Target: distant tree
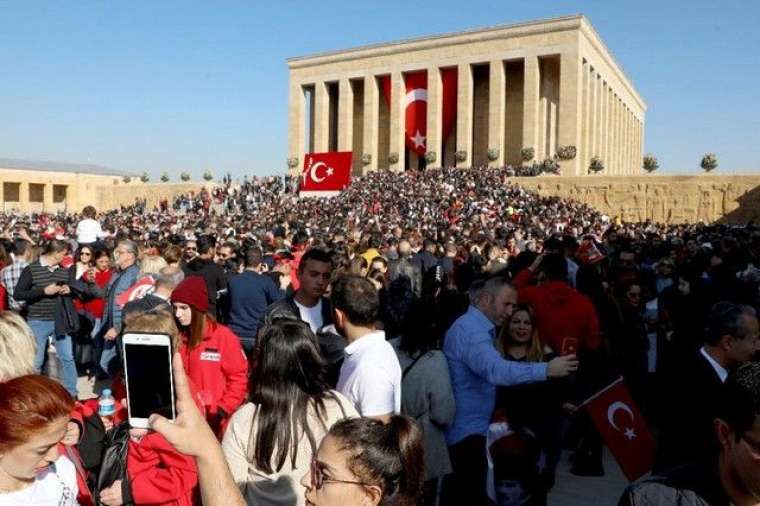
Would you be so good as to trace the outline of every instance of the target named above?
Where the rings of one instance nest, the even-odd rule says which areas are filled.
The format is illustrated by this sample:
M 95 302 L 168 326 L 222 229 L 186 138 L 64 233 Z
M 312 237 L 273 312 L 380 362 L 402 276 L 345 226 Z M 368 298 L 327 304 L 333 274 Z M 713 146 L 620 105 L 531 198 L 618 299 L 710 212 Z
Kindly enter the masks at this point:
M 185 171 L 181 173 L 180 177 L 183 182 L 185 182 L 190 181 L 191 177 L 191 175 L 187 172 Z
M 150 177 L 148 173 L 144 171 L 140 178 L 140 180 L 144 183 L 146 183 L 150 181 Z
M 131 177 L 129 176 L 124 176 L 123 178 L 123 182 L 126 183 L 130 183 L 131 181 Z
M 206 181 L 210 181 L 213 180 L 213 175 L 211 171 L 210 170 L 206 170 L 203 175 L 203 179 Z
M 603 161 L 598 157 L 593 157 L 590 162 L 589 167 L 589 172 L 598 173 L 604 170 L 605 167 Z
M 710 172 L 714 170 L 718 167 L 718 163 L 716 155 L 713 153 L 708 153 L 703 156 L 700 164 L 701 168 L 707 172 Z
M 160 177 L 160 180 L 165 183 L 170 181 L 170 177 L 168 173 L 167 172 L 163 172 Z

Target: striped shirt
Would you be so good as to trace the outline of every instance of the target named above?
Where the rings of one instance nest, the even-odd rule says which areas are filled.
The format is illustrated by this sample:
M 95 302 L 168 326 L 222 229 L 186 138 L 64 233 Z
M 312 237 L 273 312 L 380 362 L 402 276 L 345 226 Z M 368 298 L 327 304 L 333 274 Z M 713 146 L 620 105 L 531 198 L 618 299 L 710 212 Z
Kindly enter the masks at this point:
M 51 266 L 46 264 L 43 256 L 41 258 L 25 267 L 22 271 L 14 292 L 14 298 L 21 301 L 26 301 L 28 310 L 27 315 L 27 320 L 56 320 L 56 304 L 58 295 L 45 295 L 44 288 L 52 283 L 61 282 L 68 285 L 69 277 L 68 270 L 59 266 Z

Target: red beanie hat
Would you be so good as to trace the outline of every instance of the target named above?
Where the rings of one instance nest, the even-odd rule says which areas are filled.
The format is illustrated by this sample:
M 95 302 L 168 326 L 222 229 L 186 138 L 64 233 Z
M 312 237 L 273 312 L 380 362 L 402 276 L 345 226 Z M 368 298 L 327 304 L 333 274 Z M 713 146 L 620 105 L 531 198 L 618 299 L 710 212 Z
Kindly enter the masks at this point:
M 171 295 L 171 301 L 176 302 L 183 303 L 188 305 L 203 313 L 207 312 L 209 308 L 208 295 L 206 284 L 204 278 L 197 276 L 191 276 L 185 278 L 173 291 Z

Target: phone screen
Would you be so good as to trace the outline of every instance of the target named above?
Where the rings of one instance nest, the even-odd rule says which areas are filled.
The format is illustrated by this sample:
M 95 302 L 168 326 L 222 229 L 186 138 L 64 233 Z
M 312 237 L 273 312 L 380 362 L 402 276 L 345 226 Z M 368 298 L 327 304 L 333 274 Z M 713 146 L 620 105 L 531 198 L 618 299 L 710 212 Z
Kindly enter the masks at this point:
M 157 413 L 169 419 L 174 419 L 171 377 L 171 352 L 169 346 L 125 343 L 124 348 L 128 388 L 128 402 L 130 417 L 137 418 L 147 418 L 152 414 Z

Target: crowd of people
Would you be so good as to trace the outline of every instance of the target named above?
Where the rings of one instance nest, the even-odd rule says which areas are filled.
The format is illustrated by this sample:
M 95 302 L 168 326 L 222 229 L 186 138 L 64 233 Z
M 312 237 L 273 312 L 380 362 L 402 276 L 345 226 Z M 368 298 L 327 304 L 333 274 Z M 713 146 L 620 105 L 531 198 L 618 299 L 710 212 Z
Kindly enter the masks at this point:
M 300 198 L 291 178 L 253 178 L 163 200 L 151 210 L 145 201 L 99 213 L 89 205 L 80 213 L 0 215 L 0 504 L 187 504 L 326 505 L 547 504 L 562 452 L 571 452 L 571 473 L 580 476 L 603 476 L 602 439 L 583 408 L 584 401 L 620 376 L 659 442 L 653 474 L 621 491 L 621 504 L 759 504 L 760 498 L 760 333 L 756 311 L 760 302 L 760 228 L 623 222 L 576 202 L 538 196 L 512 183 L 509 169 L 443 170 L 402 173 L 375 172 L 357 179 L 336 198 Z M 126 331 L 168 334 L 173 345 L 178 416 L 174 424 L 154 415 L 151 430 L 129 427 L 121 339 Z M 104 418 L 96 400 L 83 398 L 77 388 L 85 376 L 109 386 L 118 402 L 115 414 Z

